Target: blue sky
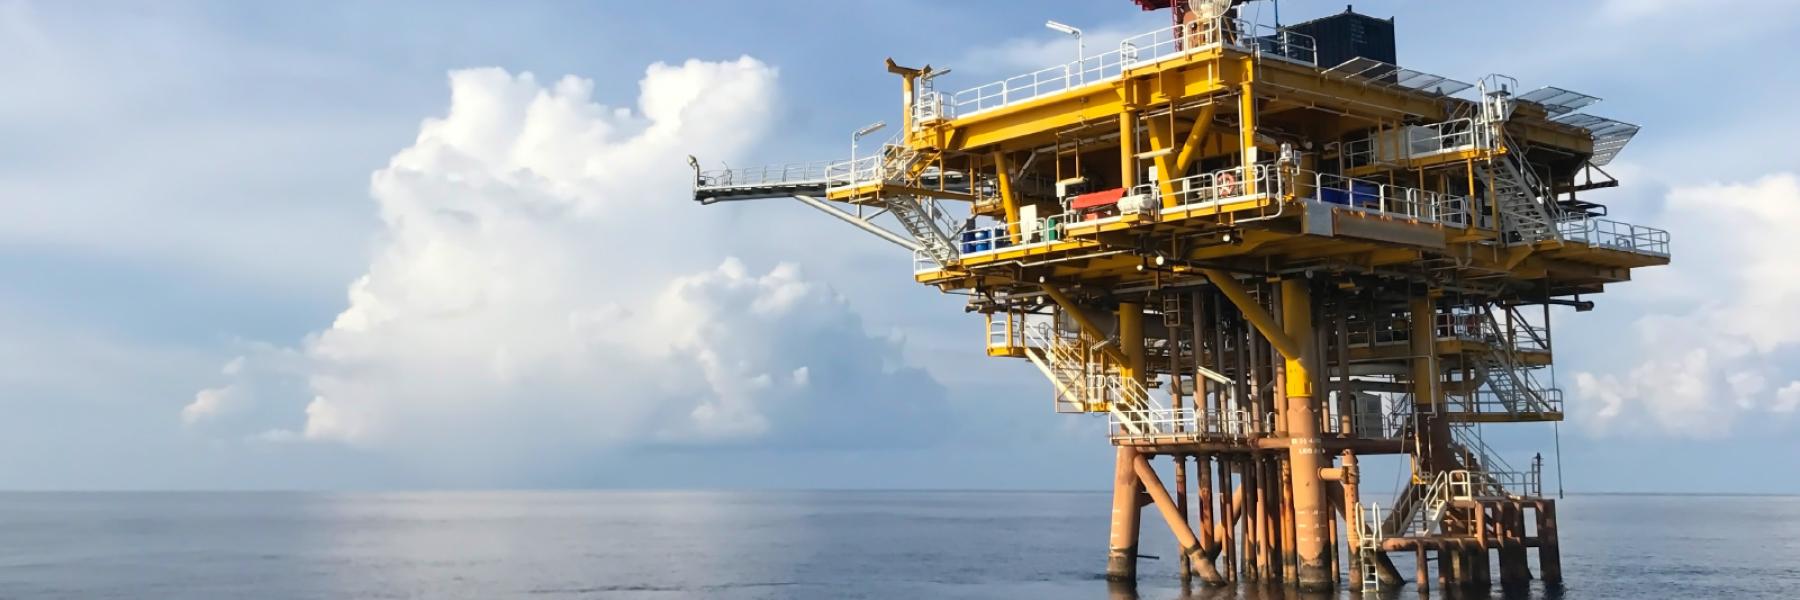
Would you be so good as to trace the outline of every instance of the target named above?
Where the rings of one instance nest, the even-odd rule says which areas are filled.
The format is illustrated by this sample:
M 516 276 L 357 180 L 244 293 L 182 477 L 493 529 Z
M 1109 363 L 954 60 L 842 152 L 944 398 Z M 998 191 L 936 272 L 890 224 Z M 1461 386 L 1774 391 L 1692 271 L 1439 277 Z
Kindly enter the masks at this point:
M 0 488 L 772 487 L 1103 488 L 1111 462 L 1097 422 L 1050 414 L 1048 387 L 1027 365 L 982 357 L 979 321 L 907 277 L 906 256 L 791 202 L 699 208 L 684 199 L 685 154 L 733 164 L 841 157 L 849 131 L 876 119 L 898 120 L 898 87 L 880 60 L 954 67 L 941 85 L 952 89 L 1066 60 L 1073 45 L 1040 25 L 1051 18 L 1087 29 L 1092 49 L 1161 22 L 1125 2 L 853 2 L 521 3 L 112 4 L 0 1 L 0 68 L 15 84 L 0 99 L 0 203 L 0 277 Z M 1800 164 L 1784 144 L 1800 133 L 1792 116 L 1800 74 L 1778 62 L 1800 51 L 1800 7 L 1777 0 L 1522 2 L 1503 15 L 1452 2 L 1357 2 L 1360 12 L 1398 17 L 1402 65 L 1470 80 L 1492 71 L 1607 98 L 1590 111 L 1647 127 L 1612 169 L 1627 184 L 1598 196 L 1622 218 L 1672 229 L 1677 263 L 1602 295 L 1598 312 L 1559 316 L 1559 378 L 1574 415 L 1560 432 L 1570 490 L 1800 492 L 1800 386 L 1800 273 L 1783 259 L 1800 227 Z M 1516 462 L 1553 440 L 1547 427 L 1495 436 Z M 1281 15 L 1290 22 L 1339 10 L 1342 3 L 1289 0 Z

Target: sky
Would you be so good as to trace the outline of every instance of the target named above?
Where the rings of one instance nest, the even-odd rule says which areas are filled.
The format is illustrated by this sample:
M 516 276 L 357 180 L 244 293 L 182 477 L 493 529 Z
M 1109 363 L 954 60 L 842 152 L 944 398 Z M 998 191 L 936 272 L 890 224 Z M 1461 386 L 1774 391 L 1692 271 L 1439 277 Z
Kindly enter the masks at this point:
M 0 489 L 805 488 L 1104 489 L 1112 464 L 1100 419 L 1052 414 L 1049 384 L 1025 363 L 984 357 L 981 319 L 963 313 L 960 300 L 911 283 L 908 255 L 791 201 L 698 207 L 689 199 L 687 155 L 714 166 L 842 158 L 851 132 L 875 120 L 899 121 L 898 84 L 881 60 L 952 68 L 939 87 L 968 87 L 1072 59 L 1072 40 L 1041 27 L 1050 18 L 1083 28 L 1091 50 L 1164 22 L 1126 2 L 971 3 L 930 0 L 753 3 L 695 0 L 676 10 L 639 2 L 132 3 L 0 1 L 0 188 L 0 411 Z M 1517 463 L 1558 446 L 1569 492 L 1800 492 L 1800 273 L 1787 258 L 1800 234 L 1800 162 L 1784 142 L 1799 138 L 1800 72 L 1779 62 L 1800 50 L 1800 5 L 1783 0 L 1624 0 L 1509 3 L 1506 11 L 1428 0 L 1358 1 L 1359 12 L 1398 19 L 1401 65 L 1470 81 L 1493 71 L 1606 98 L 1588 111 L 1646 127 L 1610 169 L 1625 185 L 1595 194 L 1620 219 L 1670 229 L 1675 263 L 1608 290 L 1594 312 L 1556 314 L 1557 383 L 1568 392 L 1568 423 L 1491 432 L 1490 443 Z M 1280 15 L 1290 22 L 1340 11 L 1342 3 L 1287 0 Z

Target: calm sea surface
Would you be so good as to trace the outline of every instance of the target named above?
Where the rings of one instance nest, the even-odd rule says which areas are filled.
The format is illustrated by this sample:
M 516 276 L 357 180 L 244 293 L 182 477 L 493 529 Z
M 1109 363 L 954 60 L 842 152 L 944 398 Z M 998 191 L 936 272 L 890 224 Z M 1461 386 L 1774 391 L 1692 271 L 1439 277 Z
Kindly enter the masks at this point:
M 1170 599 L 1182 597 L 1172 560 L 1143 561 L 1139 596 L 1110 592 L 1102 579 L 1109 498 L 1101 493 L 879 492 L 498 492 L 490 493 L 28 493 L 0 494 L 0 598 L 251 598 L 284 599 L 341 598 L 727 598 L 914 599 L 923 598 Z M 1580 599 L 1633 598 L 1800 598 L 1800 497 L 1577 496 L 1561 503 L 1566 587 L 1552 594 L 1534 586 L 1529 597 Z M 1164 525 L 1147 512 L 1144 554 L 1175 555 Z M 1243 589 L 1220 591 L 1197 590 L 1195 598 L 1278 598 L 1298 596 Z M 1402 572 L 1411 573 L 1410 560 L 1397 554 Z M 1410 585 L 1398 597 L 1417 598 Z

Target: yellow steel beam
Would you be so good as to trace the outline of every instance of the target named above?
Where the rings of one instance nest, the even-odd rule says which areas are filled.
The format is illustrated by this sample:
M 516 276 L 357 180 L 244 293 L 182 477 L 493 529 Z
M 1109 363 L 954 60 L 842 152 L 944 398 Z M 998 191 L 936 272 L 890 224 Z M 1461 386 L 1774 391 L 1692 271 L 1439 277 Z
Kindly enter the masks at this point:
M 997 185 L 1009 235 L 1015 241 L 1019 240 L 1020 226 L 1020 221 L 1018 201 L 1014 192 L 1010 165 L 1004 152 L 997 151 L 992 154 L 996 172 Z
M 1180 176 L 1173 166 L 1170 155 L 1175 151 L 1170 147 L 1173 135 L 1173 124 L 1162 118 L 1154 118 L 1149 122 L 1149 134 L 1153 159 L 1157 172 L 1157 179 L 1162 195 L 1162 208 L 1175 208 L 1178 200 L 1172 181 Z
M 1293 339 L 1276 323 L 1271 315 L 1228 273 L 1215 269 L 1203 269 L 1203 273 L 1240 311 L 1244 316 L 1285 358 L 1296 359 L 1301 356 L 1302 346 Z
M 1129 190 L 1137 185 L 1136 154 L 1137 111 L 1133 109 L 1127 109 L 1120 112 L 1118 118 L 1119 123 L 1121 172 L 1121 186 Z
M 1240 126 L 1239 137 L 1239 148 L 1242 155 L 1242 166 L 1241 183 L 1247 196 L 1258 193 L 1254 171 L 1257 160 L 1257 148 L 1255 143 L 1257 123 L 1256 114 L 1256 103 L 1253 84 L 1247 81 L 1241 87 L 1239 122 Z
M 1123 365 L 1121 376 L 1141 384 L 1146 382 L 1147 368 L 1143 322 L 1143 304 L 1128 302 L 1120 302 L 1117 313 L 1119 344 L 1127 361 Z
M 1209 103 L 1202 108 L 1187 136 L 1175 160 L 1174 167 L 1177 173 L 1185 173 L 1192 165 L 1194 160 L 1198 158 L 1198 154 L 1202 141 L 1210 130 L 1210 126 L 1217 115 L 1218 103 Z

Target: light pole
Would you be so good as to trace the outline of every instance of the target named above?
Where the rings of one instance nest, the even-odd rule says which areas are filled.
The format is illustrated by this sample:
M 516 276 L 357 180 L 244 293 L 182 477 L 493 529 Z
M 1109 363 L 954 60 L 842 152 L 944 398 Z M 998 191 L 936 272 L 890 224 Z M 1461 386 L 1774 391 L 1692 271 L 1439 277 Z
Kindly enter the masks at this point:
M 1085 48 L 1082 31 L 1078 28 L 1052 20 L 1046 22 L 1046 28 L 1072 36 L 1076 39 L 1078 52 L 1078 59 L 1076 63 L 1076 72 L 1081 75 L 1081 80 L 1085 81 Z
M 885 121 L 878 121 L 855 131 L 852 135 L 851 140 L 851 147 L 849 168 L 850 172 L 848 175 L 853 182 L 856 177 L 856 168 L 857 170 L 856 158 L 858 146 L 858 142 L 861 138 L 880 130 L 886 126 Z

